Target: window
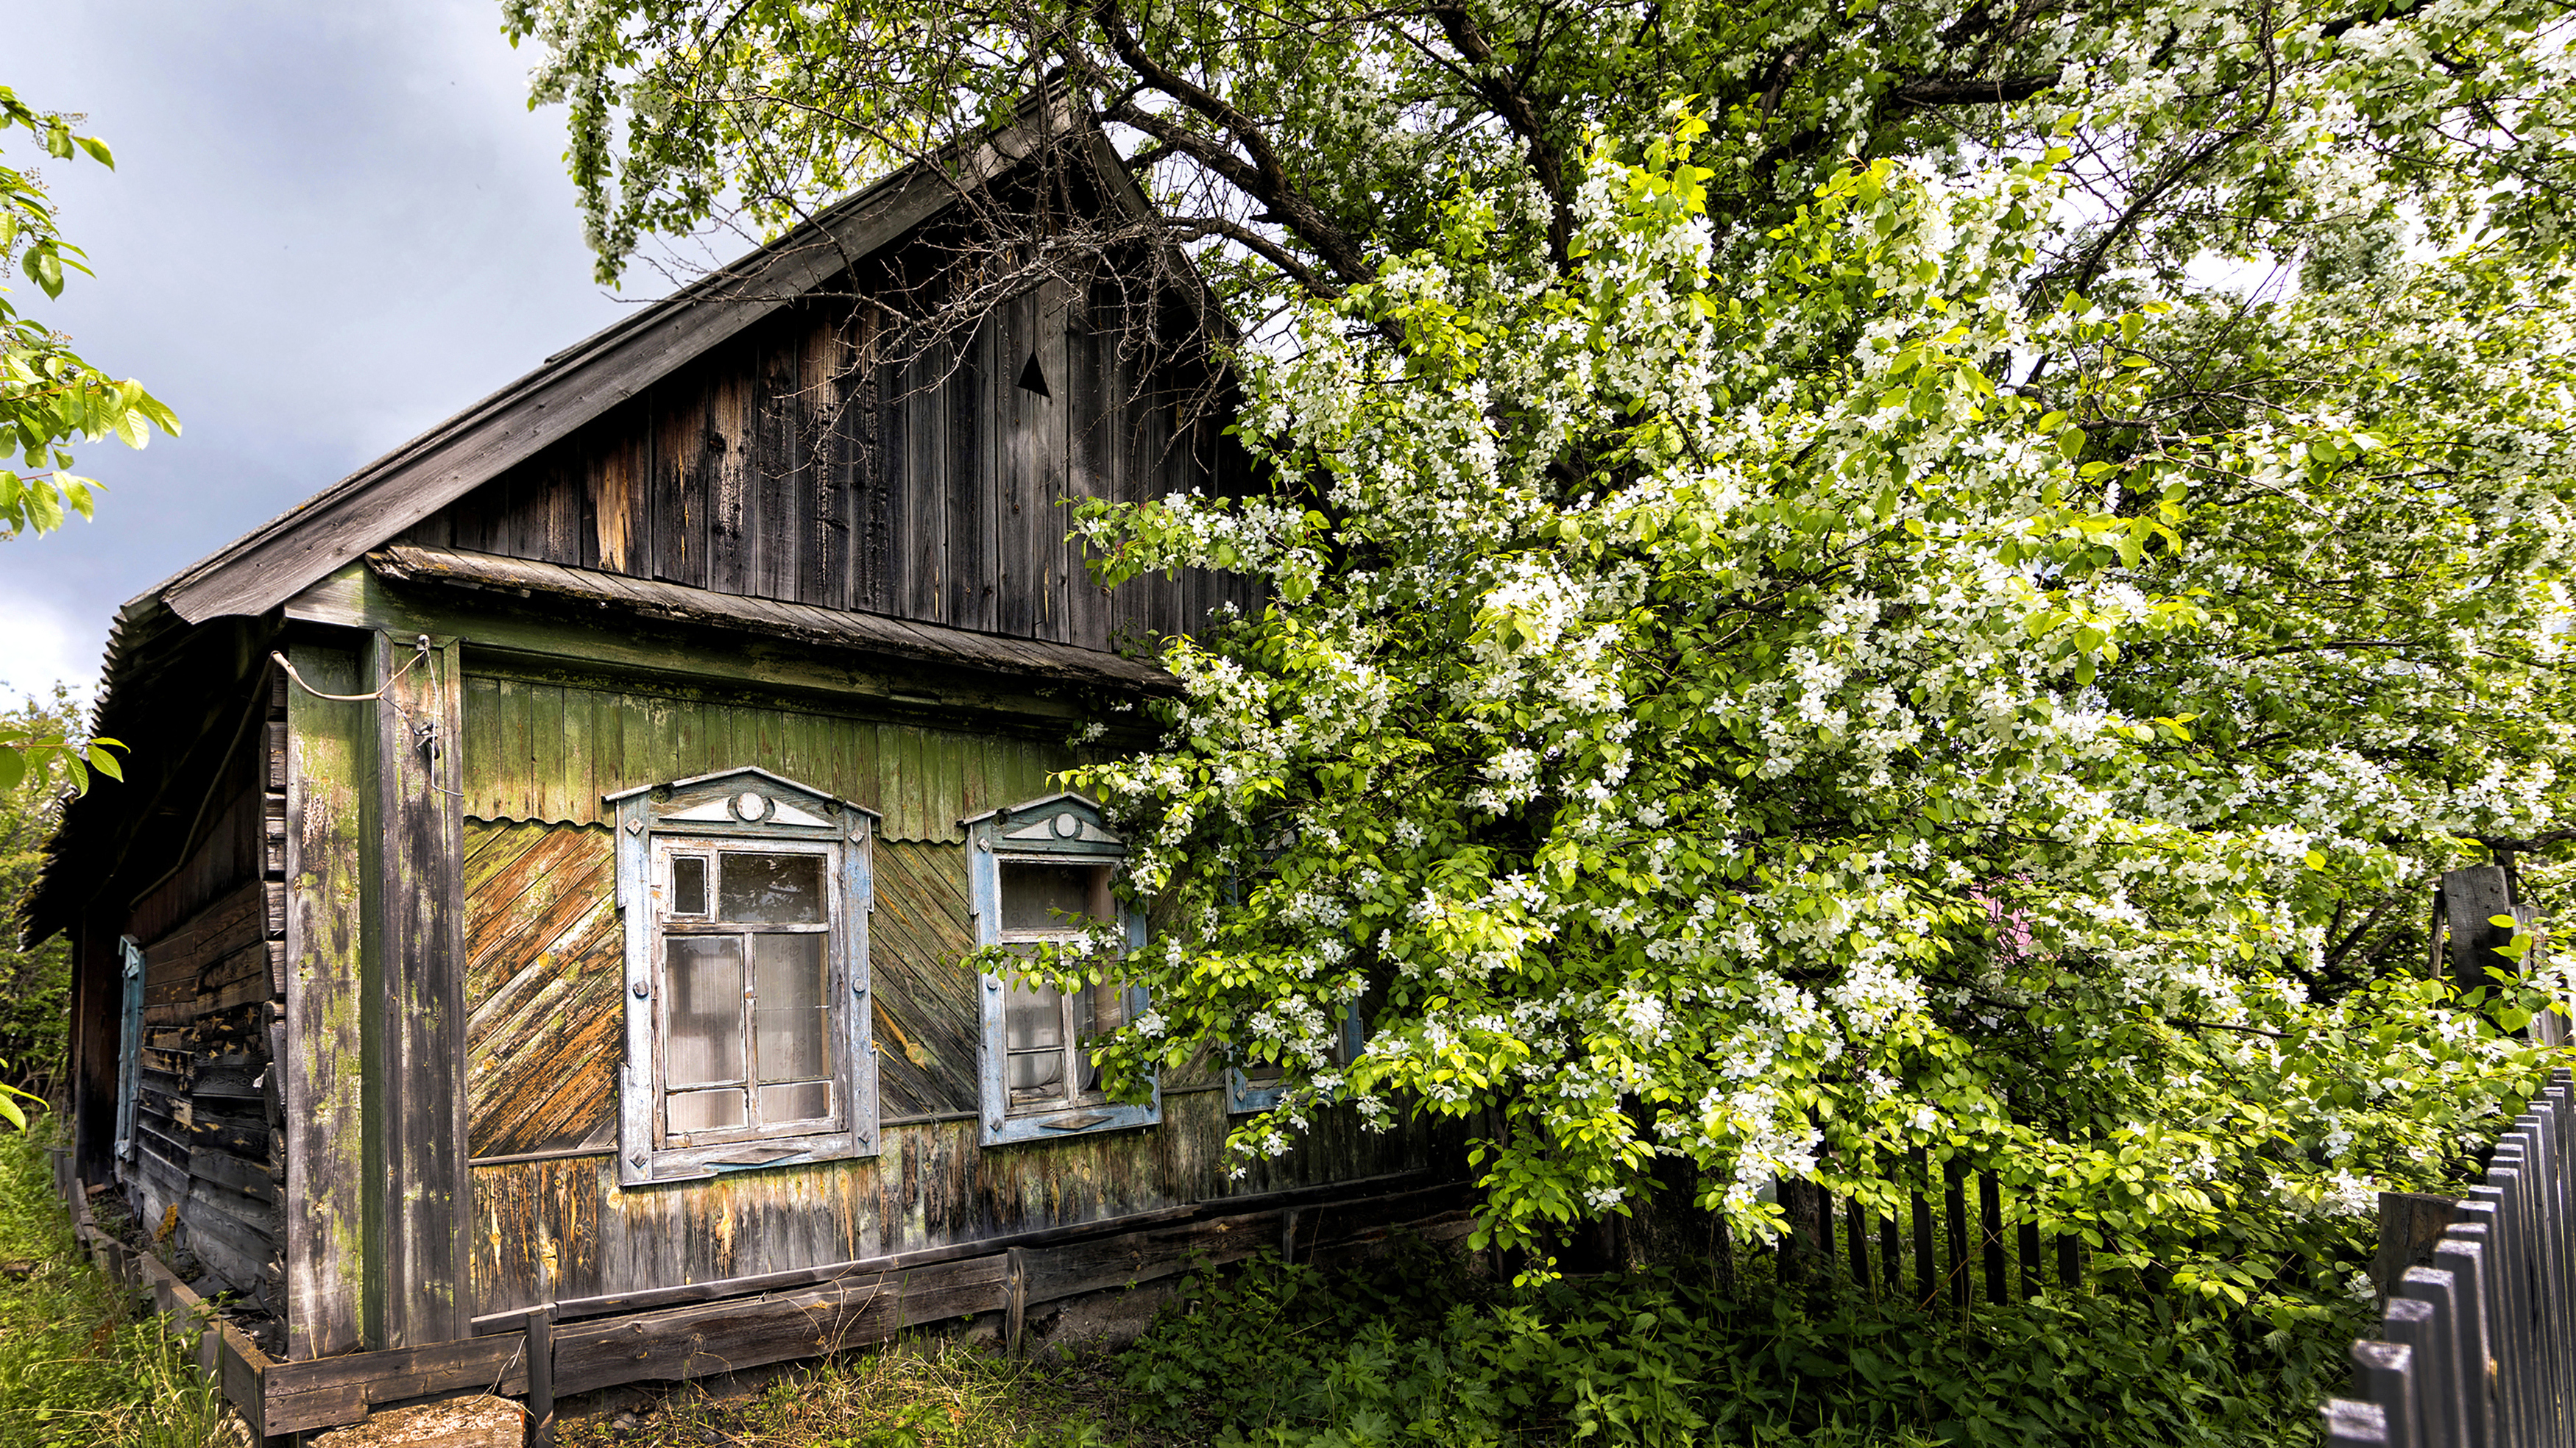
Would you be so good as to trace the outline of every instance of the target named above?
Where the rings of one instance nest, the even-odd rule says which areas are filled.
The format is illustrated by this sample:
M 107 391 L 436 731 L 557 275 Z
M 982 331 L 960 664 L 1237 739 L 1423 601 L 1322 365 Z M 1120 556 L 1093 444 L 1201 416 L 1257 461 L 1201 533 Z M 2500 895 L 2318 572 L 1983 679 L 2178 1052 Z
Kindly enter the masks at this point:
M 626 1061 L 620 1104 L 620 1180 L 629 1185 L 708 1176 L 725 1170 L 873 1155 L 877 1137 L 867 961 L 874 814 L 759 770 L 739 770 L 616 795 L 620 900 L 627 944 Z
M 1268 1110 L 1277 1104 L 1285 1090 L 1283 1069 L 1275 1062 L 1243 1062 L 1229 1067 L 1227 1074 L 1227 1104 L 1230 1115 Z M 1346 1066 L 1358 1058 L 1365 1046 L 1365 1023 L 1362 1011 L 1354 1004 L 1345 1004 L 1328 1058 L 1335 1066 Z
M 115 1155 L 120 1160 L 131 1160 L 136 1153 L 134 1122 L 139 1102 L 143 1016 L 146 988 L 146 956 L 132 936 L 122 936 L 119 945 L 122 974 L 122 989 Z
M 1018 975 L 986 975 L 981 978 L 983 1142 L 987 1145 L 1151 1124 L 1160 1120 L 1159 1088 L 1149 1105 L 1114 1103 L 1102 1093 L 1099 1068 L 1084 1043 L 1118 1029 L 1145 1010 L 1142 990 L 1110 982 L 1067 993 Z M 971 885 L 978 944 L 1030 952 L 1047 942 L 1074 940 L 1101 921 L 1122 921 L 1129 944 L 1142 944 L 1143 921 L 1117 904 L 1110 883 L 1124 848 L 1091 802 L 1072 795 L 1058 795 L 968 819 Z

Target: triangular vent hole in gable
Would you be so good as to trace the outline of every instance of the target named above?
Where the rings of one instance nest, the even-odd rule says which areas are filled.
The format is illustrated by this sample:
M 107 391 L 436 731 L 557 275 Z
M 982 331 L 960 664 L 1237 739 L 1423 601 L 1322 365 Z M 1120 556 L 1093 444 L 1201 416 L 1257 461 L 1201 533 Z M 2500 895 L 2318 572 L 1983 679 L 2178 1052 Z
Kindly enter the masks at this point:
M 1033 351 L 1029 356 L 1016 385 L 1042 397 L 1051 398 L 1051 393 L 1037 354 Z

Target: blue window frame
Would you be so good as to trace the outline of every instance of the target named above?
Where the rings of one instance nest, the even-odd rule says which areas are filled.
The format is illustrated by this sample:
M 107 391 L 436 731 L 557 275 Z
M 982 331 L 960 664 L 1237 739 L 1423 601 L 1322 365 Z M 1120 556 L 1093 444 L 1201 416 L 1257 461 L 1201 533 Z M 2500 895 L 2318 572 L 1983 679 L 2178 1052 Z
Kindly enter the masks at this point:
M 1226 1076 L 1228 1114 L 1243 1114 L 1267 1110 L 1277 1105 L 1285 1090 L 1284 1073 L 1277 1064 L 1240 1062 L 1229 1066 Z M 1346 1003 L 1342 1008 L 1333 1057 L 1334 1064 L 1345 1066 L 1357 1059 L 1365 1047 L 1366 1028 L 1362 1013 L 1355 1005 Z
M 136 1150 L 134 1123 L 139 1101 L 146 965 L 144 950 L 131 936 L 121 937 L 122 989 L 115 1155 L 120 1160 L 132 1160 Z
M 618 890 L 626 943 L 625 1064 L 620 1085 L 618 1178 L 623 1186 L 702 1178 L 733 1170 L 876 1155 L 878 1145 L 876 1064 L 873 1056 L 868 939 L 876 813 L 763 770 L 744 768 L 608 795 L 617 823 Z
M 985 973 L 980 977 L 982 1143 L 987 1146 L 1156 1124 L 1162 1119 L 1158 1080 L 1146 1105 L 1109 1100 L 1086 1041 L 1113 1031 L 1147 1010 L 1144 990 L 1111 982 L 1068 993 L 1019 976 Z M 1094 803 L 1075 794 L 1057 794 L 968 818 L 970 893 L 978 945 L 1026 948 L 1077 938 L 1098 921 L 1117 921 L 1130 948 L 1144 944 L 1144 918 L 1117 902 L 1112 886 L 1126 849 Z

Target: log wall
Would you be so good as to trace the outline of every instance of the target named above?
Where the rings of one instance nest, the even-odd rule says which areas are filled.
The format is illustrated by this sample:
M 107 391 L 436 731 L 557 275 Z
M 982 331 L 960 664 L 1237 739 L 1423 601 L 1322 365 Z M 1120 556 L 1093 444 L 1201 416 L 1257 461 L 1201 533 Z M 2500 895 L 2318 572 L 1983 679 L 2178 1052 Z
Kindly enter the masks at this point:
M 273 689 L 263 689 L 251 712 L 235 724 L 233 744 L 195 826 L 195 845 L 176 870 L 144 893 L 125 917 L 123 933 L 139 941 L 147 961 L 133 1155 L 118 1167 L 132 1209 L 163 1249 L 213 1272 L 223 1284 L 273 1312 L 282 1302 L 280 1094 L 273 1071 L 275 1006 L 283 982 L 273 883 L 281 852 Z

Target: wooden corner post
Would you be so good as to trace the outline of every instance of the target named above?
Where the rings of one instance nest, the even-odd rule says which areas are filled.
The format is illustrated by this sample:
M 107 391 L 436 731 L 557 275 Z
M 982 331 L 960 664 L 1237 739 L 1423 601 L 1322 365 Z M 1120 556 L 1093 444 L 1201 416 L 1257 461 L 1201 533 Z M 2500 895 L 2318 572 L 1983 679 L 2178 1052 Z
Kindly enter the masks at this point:
M 290 656 L 302 684 L 289 689 L 287 703 L 284 882 L 285 1018 L 276 1068 L 282 1072 L 285 1196 L 286 1358 L 297 1361 L 337 1355 L 363 1347 L 368 1180 L 363 1145 L 360 985 L 365 944 L 363 842 L 372 813 L 368 704 L 321 697 L 360 693 L 363 660 L 354 649 L 295 645 Z
M 378 1346 L 403 1349 L 470 1335 L 469 1186 L 466 1165 L 464 950 L 462 911 L 461 650 L 456 640 L 378 632 L 370 637 L 368 675 L 373 701 L 378 825 L 367 840 L 376 853 L 370 904 L 375 926 L 366 994 L 369 1080 L 378 1089 L 367 1115 L 372 1189 L 379 1194 L 379 1232 L 371 1234 L 370 1279 L 381 1284 Z

